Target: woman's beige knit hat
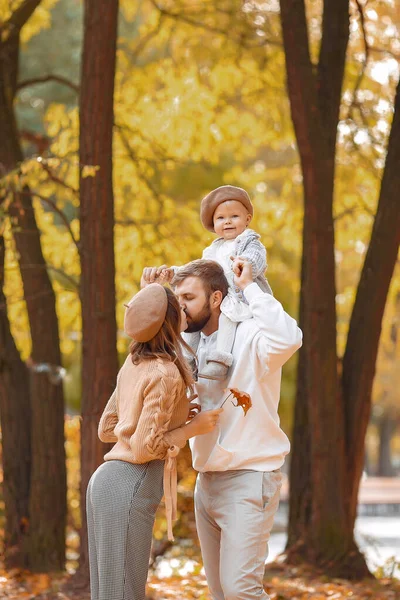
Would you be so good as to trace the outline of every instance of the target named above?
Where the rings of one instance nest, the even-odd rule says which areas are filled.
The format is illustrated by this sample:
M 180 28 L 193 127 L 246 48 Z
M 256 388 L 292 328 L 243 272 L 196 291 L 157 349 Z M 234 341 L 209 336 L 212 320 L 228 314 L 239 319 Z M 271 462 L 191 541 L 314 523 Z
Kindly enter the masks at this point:
M 166 290 L 163 286 L 157 283 L 153 283 L 148 285 L 137 293 L 133 297 L 126 306 L 124 321 L 124 329 L 127 335 L 137 342 L 147 342 L 154 338 L 161 328 L 166 317 L 168 302 Z
M 230 185 L 225 185 L 217 188 L 212 191 L 203 198 L 201 202 L 200 216 L 203 226 L 208 230 L 214 232 L 213 216 L 218 206 L 225 201 L 232 200 L 240 202 L 247 210 L 252 217 L 253 215 L 253 206 L 249 196 L 244 189 Z

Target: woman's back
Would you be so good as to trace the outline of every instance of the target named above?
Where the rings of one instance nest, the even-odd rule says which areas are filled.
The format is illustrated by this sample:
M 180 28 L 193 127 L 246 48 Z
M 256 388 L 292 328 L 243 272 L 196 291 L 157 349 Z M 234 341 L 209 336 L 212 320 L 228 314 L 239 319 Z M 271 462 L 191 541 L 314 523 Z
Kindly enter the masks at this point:
M 184 440 L 173 440 L 180 432 L 168 435 L 169 431 L 176 429 L 185 423 L 188 417 L 189 405 L 183 380 L 176 365 L 171 360 L 156 358 L 143 360 L 137 364 L 133 364 L 129 354 L 118 375 L 116 388 L 99 423 L 99 438 L 107 442 L 117 442 L 110 452 L 105 455 L 104 460 L 123 460 L 134 463 L 141 463 L 160 458 L 164 458 L 170 445 L 184 445 Z

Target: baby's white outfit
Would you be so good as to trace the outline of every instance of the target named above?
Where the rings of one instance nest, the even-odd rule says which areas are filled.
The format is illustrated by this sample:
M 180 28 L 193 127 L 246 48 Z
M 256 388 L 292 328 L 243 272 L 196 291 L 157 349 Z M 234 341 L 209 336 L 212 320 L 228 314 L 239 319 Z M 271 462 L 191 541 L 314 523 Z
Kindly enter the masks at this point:
M 266 250 L 260 240 L 260 235 L 251 229 L 247 229 L 233 240 L 226 240 L 219 238 L 213 241 L 211 245 L 204 249 L 202 258 L 218 262 L 223 268 L 229 284 L 228 294 L 221 303 L 221 316 L 220 314 L 216 349 L 209 353 L 206 360 L 206 366 L 197 376 L 208 379 L 224 379 L 233 360 L 231 352 L 235 338 L 237 323 L 252 317 L 252 313 L 242 291 L 234 284 L 233 262 L 230 257 L 242 257 L 248 260 L 252 266 L 254 280 L 264 292 L 273 293 L 264 274 L 267 266 Z M 196 353 L 200 338 L 200 333 L 184 334 L 185 341 L 191 346 L 192 350 Z
M 229 285 L 229 290 L 228 294 L 224 299 L 221 305 L 221 312 L 234 322 L 239 322 L 251 318 L 252 314 L 244 295 L 240 288 L 236 287 L 234 283 L 234 276 L 232 268 L 233 262 L 230 257 L 242 257 L 251 262 L 254 280 L 263 291 L 272 294 L 272 291 L 264 274 L 267 268 L 267 263 L 266 250 L 260 239 L 260 235 L 251 229 L 245 229 L 242 233 L 233 240 L 225 240 L 222 238 L 218 238 L 212 242 L 212 244 L 204 249 L 202 259 L 214 260 L 221 265 L 227 278 Z

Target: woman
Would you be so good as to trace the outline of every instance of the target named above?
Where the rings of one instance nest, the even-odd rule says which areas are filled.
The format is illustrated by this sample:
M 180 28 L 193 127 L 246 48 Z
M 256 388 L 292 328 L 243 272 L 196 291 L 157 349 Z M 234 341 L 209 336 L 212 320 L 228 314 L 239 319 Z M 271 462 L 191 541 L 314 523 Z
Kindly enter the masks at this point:
M 191 392 L 192 375 L 182 355 L 180 331 L 186 327 L 177 299 L 171 291 L 156 283 L 146 287 L 133 297 L 127 307 L 124 326 L 126 333 L 133 339 L 129 354 L 117 377 L 117 384 L 100 420 L 98 433 L 102 442 L 115 442 L 113 448 L 104 456 L 105 461 L 92 476 L 87 489 L 87 512 L 91 589 L 92 600 L 144 600 L 155 514 L 163 494 L 163 478 L 169 537 L 173 539 L 171 522 L 174 517 L 176 502 L 176 455 L 190 437 L 213 431 L 222 409 L 208 411 L 189 417 L 189 401 L 187 391 Z

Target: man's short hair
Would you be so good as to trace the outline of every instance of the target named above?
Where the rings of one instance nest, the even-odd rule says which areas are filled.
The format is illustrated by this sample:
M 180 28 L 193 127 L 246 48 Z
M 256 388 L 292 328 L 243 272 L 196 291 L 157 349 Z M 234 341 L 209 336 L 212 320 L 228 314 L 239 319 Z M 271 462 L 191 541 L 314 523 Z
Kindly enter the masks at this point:
M 208 297 L 215 291 L 221 291 L 224 298 L 227 294 L 229 285 L 222 267 L 217 262 L 212 260 L 199 259 L 191 262 L 179 268 L 179 269 L 172 279 L 171 286 L 174 287 L 189 277 L 198 277 L 202 282 L 206 293 Z

